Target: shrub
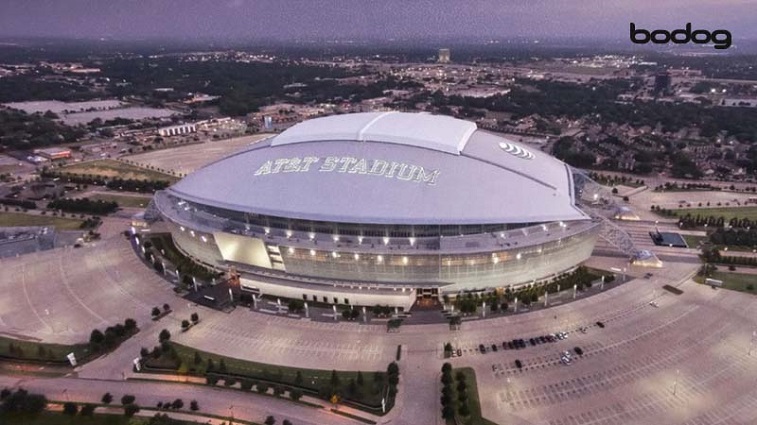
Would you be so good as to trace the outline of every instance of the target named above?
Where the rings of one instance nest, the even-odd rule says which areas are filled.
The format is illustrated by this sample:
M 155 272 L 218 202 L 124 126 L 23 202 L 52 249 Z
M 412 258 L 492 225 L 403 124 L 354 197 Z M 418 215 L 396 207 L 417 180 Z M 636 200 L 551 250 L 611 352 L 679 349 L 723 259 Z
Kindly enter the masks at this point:
M 159 340 L 161 343 L 165 341 L 169 341 L 171 337 L 171 336 L 170 332 L 166 329 L 164 329 L 160 332 L 159 336 Z
M 134 416 L 135 414 L 139 412 L 140 408 L 135 404 L 128 404 L 124 406 L 124 416 L 129 418 Z
M 80 411 L 80 415 L 83 416 L 88 417 L 93 416 L 96 406 L 92 404 L 84 404 L 81 409 Z
M 65 402 L 63 406 L 63 413 L 70 416 L 73 416 L 77 414 L 79 409 L 77 404 L 69 401 L 70 402 Z
M 113 396 L 108 392 L 106 392 L 102 397 L 101 399 L 102 403 L 107 405 L 111 403 L 113 400 Z
M 195 411 L 199 410 L 199 406 L 197 401 L 196 400 L 192 400 L 190 403 L 190 410 Z
M 135 402 L 135 396 L 126 394 L 128 395 L 126 395 L 122 396 L 121 400 L 121 404 L 123 405 L 132 404 Z

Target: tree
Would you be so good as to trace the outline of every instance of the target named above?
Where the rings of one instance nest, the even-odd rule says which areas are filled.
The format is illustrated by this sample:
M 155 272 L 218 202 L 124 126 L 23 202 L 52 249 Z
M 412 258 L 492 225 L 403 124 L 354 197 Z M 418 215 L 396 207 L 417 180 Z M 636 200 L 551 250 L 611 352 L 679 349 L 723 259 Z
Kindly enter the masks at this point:
M 268 389 L 269 389 L 269 385 L 265 383 L 261 382 L 256 385 L 256 389 L 258 393 L 262 394 L 267 393 Z
M 195 411 L 199 410 L 199 406 L 197 401 L 196 400 L 192 400 L 190 403 L 190 409 L 191 411 Z
M 182 320 L 181 325 L 181 326 L 183 330 L 187 330 L 190 326 L 190 322 L 189 321 L 185 319 L 186 320 Z
M 292 400 L 297 401 L 301 398 L 303 394 L 301 390 L 295 388 L 290 390 L 289 395 Z
M 332 370 L 330 381 L 332 387 L 338 387 L 340 382 L 339 378 L 336 371 L 334 370 Z
M 303 377 L 301 371 L 298 370 L 295 377 L 294 382 L 294 384 L 298 386 L 303 384 Z
M 183 400 L 179 398 L 176 398 L 171 405 L 172 408 L 175 409 L 179 409 L 183 408 L 184 404 Z
M 292 422 L 287 419 L 284 419 L 282 423 L 282 425 L 292 425 Z
M 113 396 L 108 392 L 106 392 L 102 397 L 101 399 L 102 403 L 107 405 L 111 403 L 113 400 Z
M 164 329 L 160 332 L 159 337 L 159 342 L 169 341 L 171 337 L 171 336 L 170 332 L 166 329 Z
M 74 416 L 78 413 L 79 409 L 77 404 L 69 401 L 70 402 L 65 402 L 63 406 L 63 413 L 70 416 Z
M 154 307 L 152 310 L 151 314 L 153 318 L 157 318 L 161 313 L 160 309 L 158 307 Z
M 93 416 L 96 406 L 93 404 L 88 403 L 83 405 L 80 411 L 80 415 L 83 416 L 88 417 Z
M 166 303 L 164 303 L 163 306 L 163 311 L 165 312 L 169 312 L 171 309 L 170 305 Z
M 193 323 L 196 324 L 199 322 L 199 317 L 198 313 L 194 312 L 196 313 L 192 313 L 190 318 Z
M 227 373 L 227 367 L 224 359 L 222 358 L 221 357 L 219 364 L 219 372 L 223 373 Z
M 450 363 L 446 362 L 445 362 L 442 367 L 442 373 L 448 373 L 452 371 L 452 367 Z
M 136 321 L 134 319 L 128 318 L 127 318 L 124 323 L 124 327 L 127 332 L 131 332 L 136 329 L 137 325 Z
M 20 388 L 4 398 L 3 402 L 0 406 L 0 418 L 5 414 L 13 415 L 14 414 L 24 414 L 35 415 L 43 411 L 47 405 L 47 400 L 44 395 L 36 394 L 31 394 L 26 390 Z
M 103 343 L 105 338 L 104 334 L 99 330 L 95 329 L 91 332 L 89 340 L 90 344 L 98 345 Z
M 275 425 L 276 421 L 276 419 L 272 416 L 270 415 L 265 419 L 264 424 L 267 425 Z
M 200 352 L 195 351 L 194 356 L 194 364 L 197 365 L 201 364 L 202 362 L 202 358 L 199 353 Z
M 140 411 L 140 409 L 138 405 L 134 404 L 128 404 L 124 406 L 124 416 L 129 418 L 134 416 L 134 415 Z
M 454 409 L 454 408 L 451 404 L 443 407 L 442 411 L 442 415 L 444 419 L 453 419 L 455 414 Z
M 132 404 L 135 402 L 135 396 L 127 394 L 127 395 L 122 396 L 121 400 L 121 404 L 123 405 Z
M 149 353 L 149 351 L 146 347 L 142 347 L 140 350 L 140 355 L 143 359 L 144 358 L 148 357 Z

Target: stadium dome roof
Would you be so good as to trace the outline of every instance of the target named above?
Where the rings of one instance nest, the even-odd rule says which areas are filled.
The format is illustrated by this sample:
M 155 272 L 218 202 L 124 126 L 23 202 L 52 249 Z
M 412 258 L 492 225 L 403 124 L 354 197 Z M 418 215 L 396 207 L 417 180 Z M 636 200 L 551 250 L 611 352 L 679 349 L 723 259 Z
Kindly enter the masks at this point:
M 275 136 L 196 171 L 168 189 L 170 193 L 190 201 L 238 211 L 289 218 L 336 222 L 386 224 L 481 224 L 527 223 L 589 219 L 587 215 L 575 206 L 571 170 L 566 164 L 537 150 L 478 129 L 474 123 L 448 117 L 419 113 L 382 112 L 339 115 L 305 121 Z

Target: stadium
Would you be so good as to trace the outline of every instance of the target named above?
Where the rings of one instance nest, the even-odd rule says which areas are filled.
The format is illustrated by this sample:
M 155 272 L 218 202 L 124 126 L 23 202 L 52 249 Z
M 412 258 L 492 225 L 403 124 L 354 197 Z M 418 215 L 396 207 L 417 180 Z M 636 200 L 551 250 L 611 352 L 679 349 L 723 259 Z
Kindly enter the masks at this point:
M 579 207 L 581 180 L 568 165 L 546 154 L 477 128 L 473 122 L 421 113 L 380 112 L 339 115 L 309 120 L 198 170 L 166 190 L 156 193 L 153 203 L 179 250 L 198 262 L 223 272 L 232 268 L 239 274 L 241 289 L 257 293 L 334 304 L 369 305 L 379 304 L 408 308 L 418 299 L 534 284 L 574 268 L 590 256 L 602 223 Z

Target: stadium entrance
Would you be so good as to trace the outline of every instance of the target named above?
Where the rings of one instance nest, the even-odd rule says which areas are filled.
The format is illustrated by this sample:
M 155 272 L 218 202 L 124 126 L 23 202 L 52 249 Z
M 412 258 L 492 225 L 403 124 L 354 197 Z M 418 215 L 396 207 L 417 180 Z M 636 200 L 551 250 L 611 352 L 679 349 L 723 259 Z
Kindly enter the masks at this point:
M 441 304 L 439 300 L 439 287 L 428 287 L 426 288 L 418 288 L 416 291 L 416 302 L 413 308 L 424 309 L 437 309 L 441 307 Z

